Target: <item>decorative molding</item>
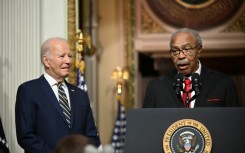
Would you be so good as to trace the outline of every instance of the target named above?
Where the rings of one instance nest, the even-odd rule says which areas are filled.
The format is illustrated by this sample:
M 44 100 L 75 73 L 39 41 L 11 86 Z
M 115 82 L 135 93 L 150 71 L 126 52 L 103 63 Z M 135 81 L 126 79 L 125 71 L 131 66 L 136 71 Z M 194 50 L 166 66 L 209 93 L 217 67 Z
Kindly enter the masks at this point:
M 154 33 L 164 33 L 168 31 L 166 30 L 162 27 L 154 20 L 152 18 L 144 7 L 141 4 L 141 9 L 142 11 L 140 12 L 141 22 L 140 26 L 141 32 L 145 34 Z
M 188 1 L 190 0 L 176 0 L 176 2 L 185 7 L 191 9 L 199 9 L 204 8 L 210 5 L 216 1 L 217 0 L 197 0 L 199 1 L 194 0 Z
M 225 32 L 245 32 L 245 11 L 244 11 L 235 22 L 234 22 L 224 30 L 222 31 Z
M 196 1 L 170 0 L 144 0 L 151 11 L 156 17 L 164 23 L 175 28 L 186 27 L 192 28 L 198 30 L 207 30 L 223 25 L 226 21 L 231 19 L 241 8 L 244 2 L 240 0 L 218 0 L 214 1 L 208 0 L 200 1 Z
M 75 64 L 76 52 L 76 8 L 75 10 L 76 6 L 75 0 L 68 0 L 68 40 L 70 47 L 72 55 L 72 62 L 70 68 L 70 73 L 68 78 L 69 82 L 70 83 L 75 85 L 76 83 L 76 68 Z
M 161 12 L 161 8 L 157 5 L 163 6 L 162 11 L 170 11 L 165 8 L 169 5 L 171 9 L 174 16 L 178 16 L 180 7 L 176 1 L 166 0 L 138 0 L 135 4 L 136 11 L 135 12 L 135 18 L 136 24 L 135 30 L 136 32 L 134 42 L 134 48 L 136 52 L 144 53 L 149 55 L 153 58 L 169 58 L 169 51 L 168 53 L 169 46 L 169 38 L 172 32 L 176 31 L 176 27 L 167 24 L 168 22 L 158 16 L 152 8 L 158 8 Z M 225 6 L 223 9 L 227 9 L 231 5 L 233 9 L 237 7 L 240 10 L 236 10 L 235 13 L 231 14 L 232 16 L 225 18 L 225 21 L 220 25 L 215 27 L 211 26 L 204 30 L 199 29 L 201 36 L 205 39 L 204 44 L 204 48 L 205 52 L 210 52 L 210 54 L 203 54 L 203 56 L 211 57 L 222 56 L 222 52 L 225 50 L 227 51 L 231 51 L 227 56 L 240 56 L 244 55 L 244 51 L 245 43 L 244 45 L 245 36 L 244 38 L 245 26 L 245 1 L 243 1 L 241 6 L 238 7 L 237 4 L 241 2 L 236 0 L 236 3 L 231 3 L 231 1 L 218 0 L 204 7 L 207 10 L 217 10 L 217 7 Z M 186 20 L 182 15 L 184 22 L 193 22 L 188 15 L 185 16 Z M 199 9 L 190 8 L 191 10 L 196 11 L 202 11 L 199 7 Z M 201 5 L 201 1 L 199 1 L 197 5 Z M 204 15 L 201 15 L 200 18 L 204 18 Z M 181 9 L 187 11 L 185 7 Z M 179 8 L 176 10 L 173 8 L 177 7 Z M 163 30 L 163 32 L 159 32 L 161 31 L 161 27 Z M 189 3 L 191 1 L 184 1 Z M 235 49 L 238 52 L 234 52 Z M 190 5 L 197 6 L 192 4 Z M 154 5 L 152 7 L 150 5 Z M 173 12 L 177 12 L 178 14 Z
M 134 48 L 134 23 L 135 19 L 134 12 L 134 0 L 125 0 L 123 4 L 123 21 L 124 40 L 125 44 L 124 42 L 125 63 L 125 67 L 128 71 L 129 75 L 129 79 L 126 82 L 126 92 L 123 99 L 125 99 L 124 104 L 126 109 L 132 108 L 134 104 L 135 94 L 135 60 L 134 53 L 135 55 Z

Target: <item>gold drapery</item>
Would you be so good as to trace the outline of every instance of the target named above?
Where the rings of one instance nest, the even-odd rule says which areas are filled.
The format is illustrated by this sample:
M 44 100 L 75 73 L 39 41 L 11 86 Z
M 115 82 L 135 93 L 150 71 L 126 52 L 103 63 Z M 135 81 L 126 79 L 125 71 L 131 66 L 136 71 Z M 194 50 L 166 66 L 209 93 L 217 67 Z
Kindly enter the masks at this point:
M 123 20 L 124 26 L 123 24 L 124 36 L 125 41 L 124 39 L 125 44 L 124 48 L 125 58 L 124 56 L 125 64 L 125 68 L 128 70 L 129 76 L 128 80 L 126 80 L 126 93 L 124 99 L 125 99 L 125 103 L 124 104 L 126 109 L 132 108 L 134 106 L 135 94 L 135 62 L 134 53 L 135 55 L 134 48 L 134 40 L 133 42 L 134 34 L 134 19 L 135 15 L 134 4 L 134 0 L 124 0 L 123 3 Z
M 75 0 L 68 0 L 68 40 L 70 47 L 72 55 L 72 61 L 70 69 L 70 73 L 68 79 L 69 83 L 74 84 L 75 86 L 76 82 L 76 69 L 75 65 L 76 51 L 76 5 Z

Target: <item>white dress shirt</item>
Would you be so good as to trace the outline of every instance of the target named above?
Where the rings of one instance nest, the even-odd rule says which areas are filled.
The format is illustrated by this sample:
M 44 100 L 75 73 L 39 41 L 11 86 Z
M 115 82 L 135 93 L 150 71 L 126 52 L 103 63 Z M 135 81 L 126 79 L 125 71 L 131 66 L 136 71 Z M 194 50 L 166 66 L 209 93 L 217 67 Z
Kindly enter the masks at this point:
M 52 77 L 48 74 L 46 73 L 45 72 L 44 76 L 46 80 L 47 80 L 53 91 L 58 101 L 59 101 L 58 90 L 58 85 L 57 87 L 58 82 Z M 70 99 L 69 95 L 68 88 L 65 83 L 66 82 L 62 82 L 63 87 L 62 85 L 62 87 L 64 90 L 66 94 L 68 101 L 69 107 L 71 107 L 70 104 Z
M 198 61 L 199 63 L 199 67 L 196 72 L 193 73 L 196 73 L 200 75 L 201 73 L 201 66 L 202 68 L 201 63 L 202 62 Z M 196 99 L 192 100 L 190 104 L 190 108 L 194 108 L 195 104 L 195 100 Z M 191 93 L 191 97 L 192 97 L 196 94 L 195 93 L 193 90 Z M 185 86 L 183 82 L 183 84 L 183 89 Z M 191 76 L 189 78 L 191 81 Z M 191 83 L 191 87 L 192 89 L 192 85 Z M 183 96 L 183 91 L 182 94 Z M 185 80 L 185 77 L 184 78 Z

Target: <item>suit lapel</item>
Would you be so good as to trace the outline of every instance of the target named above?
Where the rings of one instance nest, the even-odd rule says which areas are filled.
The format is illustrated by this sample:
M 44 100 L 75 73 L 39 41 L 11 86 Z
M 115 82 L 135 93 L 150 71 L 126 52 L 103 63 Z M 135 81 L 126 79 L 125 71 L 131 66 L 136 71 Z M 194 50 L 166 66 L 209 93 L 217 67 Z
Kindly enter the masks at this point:
M 69 96 L 70 100 L 71 112 L 71 127 L 73 125 L 75 118 L 76 114 L 75 116 L 76 111 L 75 113 L 76 104 L 76 100 L 77 102 L 76 97 L 76 89 L 68 83 L 65 81 L 66 84 L 68 88 Z
M 63 111 L 53 91 L 46 79 L 45 79 L 43 75 L 39 78 L 39 79 L 41 83 L 41 87 L 43 91 L 47 96 L 48 99 L 50 99 L 46 101 L 49 102 L 51 102 L 55 109 L 64 121 L 66 123 L 67 123 L 63 113 Z
M 206 98 L 208 94 L 208 93 L 210 90 L 212 83 L 212 79 L 209 74 L 210 73 L 212 73 L 208 70 L 210 69 L 208 69 L 203 66 L 202 65 L 201 76 L 200 74 L 201 81 L 202 87 L 201 85 L 201 90 L 200 94 L 197 98 L 195 102 L 195 107 L 205 106 L 206 104 Z

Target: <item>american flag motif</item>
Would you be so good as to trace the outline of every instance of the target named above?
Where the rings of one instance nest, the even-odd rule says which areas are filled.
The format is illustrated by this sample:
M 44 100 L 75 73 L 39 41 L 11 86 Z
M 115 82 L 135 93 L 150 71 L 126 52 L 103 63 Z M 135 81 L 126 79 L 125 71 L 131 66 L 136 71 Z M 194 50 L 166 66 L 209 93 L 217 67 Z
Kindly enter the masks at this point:
M 1 120 L 0 118 L 0 152 L 3 153 L 10 153 L 7 142 L 4 131 Z
M 114 147 L 115 153 L 123 153 L 124 151 L 125 138 L 126 130 L 126 114 L 125 107 L 122 105 L 120 99 L 118 102 L 118 111 L 117 118 L 115 122 L 114 129 L 111 142 L 111 145 Z
M 87 86 L 85 80 L 84 73 L 83 75 L 79 69 L 77 69 L 77 85 L 78 87 L 86 92 L 87 92 Z

